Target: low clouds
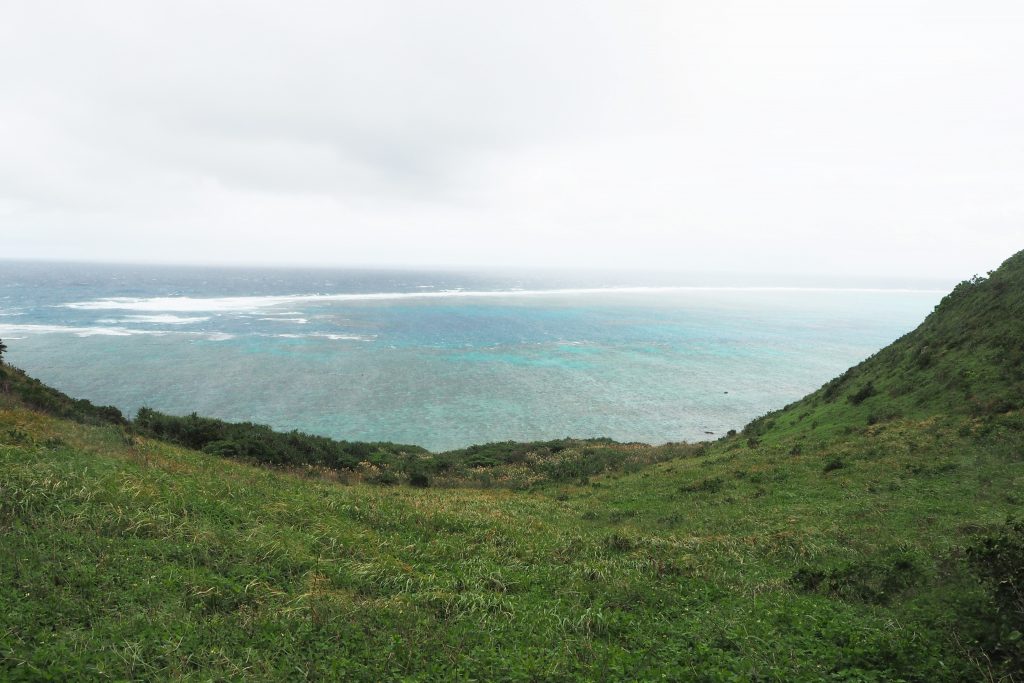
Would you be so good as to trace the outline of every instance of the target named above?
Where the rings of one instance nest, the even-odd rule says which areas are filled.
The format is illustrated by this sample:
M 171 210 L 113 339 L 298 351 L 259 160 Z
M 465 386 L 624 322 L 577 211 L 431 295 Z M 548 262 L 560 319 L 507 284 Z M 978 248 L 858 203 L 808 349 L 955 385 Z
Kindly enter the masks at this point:
M 855 273 L 899 270 L 914 276 L 954 276 L 985 269 L 1024 244 L 1024 97 L 1018 83 L 1024 63 L 1024 12 L 1010 2 L 747 2 L 724 3 L 458 2 L 304 3 L 7 3 L 0 33 L 0 256 L 150 261 L 453 265 L 561 265 Z

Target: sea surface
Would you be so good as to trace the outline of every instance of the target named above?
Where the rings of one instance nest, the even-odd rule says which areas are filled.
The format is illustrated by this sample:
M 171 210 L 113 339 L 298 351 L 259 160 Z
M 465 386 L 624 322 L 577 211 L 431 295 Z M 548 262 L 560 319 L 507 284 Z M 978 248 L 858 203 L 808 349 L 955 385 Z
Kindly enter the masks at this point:
M 798 398 L 917 326 L 949 287 L 857 282 L 856 286 L 677 275 L 508 273 L 358 270 L 307 270 L 90 265 L 0 261 L 0 336 L 8 345 L 7 361 L 71 395 L 119 407 L 130 417 L 143 405 L 174 414 L 200 414 L 347 439 L 415 443 L 437 451 L 490 441 L 608 436 L 617 440 L 656 443 L 713 438 Z

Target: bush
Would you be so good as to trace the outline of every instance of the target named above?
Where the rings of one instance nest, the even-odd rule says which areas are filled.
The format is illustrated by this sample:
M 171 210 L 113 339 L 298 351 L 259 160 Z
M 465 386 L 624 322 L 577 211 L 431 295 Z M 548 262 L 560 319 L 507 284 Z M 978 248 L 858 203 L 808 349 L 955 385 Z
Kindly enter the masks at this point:
M 968 563 L 974 574 L 987 589 L 992 600 L 993 614 L 990 620 L 993 630 L 991 640 L 985 647 L 986 653 L 995 661 L 1000 662 L 1008 673 L 1024 671 L 1024 585 L 1024 520 L 1008 520 L 1003 526 L 968 549 L 967 553 Z
M 378 474 L 368 477 L 367 482 L 384 486 L 393 486 L 399 484 L 399 477 L 392 471 L 385 469 Z
M 849 396 L 849 402 L 855 405 L 859 405 L 868 398 L 878 393 L 872 381 L 869 381 L 853 394 Z
M 74 399 L 59 391 L 49 387 L 17 370 L 12 370 L 4 375 L 10 382 L 5 384 L 29 407 L 59 417 L 85 424 L 109 424 L 126 425 L 127 421 L 118 409 L 112 406 L 97 406 L 85 399 Z
M 822 593 L 839 599 L 881 605 L 889 604 L 891 600 L 910 589 L 922 579 L 923 573 L 917 562 L 911 557 L 901 554 L 887 558 L 872 558 L 830 569 L 802 569 L 797 571 L 790 580 L 793 585 L 805 591 Z
M 422 488 L 426 488 L 430 486 L 430 480 L 428 475 L 425 472 L 419 471 L 409 475 L 409 484 L 414 487 Z
M 262 464 L 286 466 L 316 465 L 333 469 L 354 469 L 361 461 L 379 465 L 401 458 L 414 458 L 428 452 L 417 446 L 382 443 L 348 442 L 294 431 L 286 433 L 277 432 L 266 426 L 250 423 L 233 423 L 192 414 L 184 417 L 167 415 L 148 408 L 141 408 L 133 424 L 139 432 L 149 436 L 224 457 L 247 459 Z
M 823 472 L 828 473 L 845 467 L 845 463 L 841 460 L 836 458 L 831 460 L 824 465 Z
M 850 368 L 838 377 L 828 382 L 824 387 L 822 395 L 823 400 L 827 403 L 832 402 L 839 394 L 842 389 L 852 377 L 854 372 L 854 368 Z

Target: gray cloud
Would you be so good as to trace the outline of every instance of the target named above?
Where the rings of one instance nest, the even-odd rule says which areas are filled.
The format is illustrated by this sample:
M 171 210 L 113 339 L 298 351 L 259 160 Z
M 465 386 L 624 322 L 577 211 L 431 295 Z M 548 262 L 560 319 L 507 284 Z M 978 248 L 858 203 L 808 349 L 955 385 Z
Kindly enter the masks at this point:
M 839 1 L 728 2 L 409 2 L 368 3 L 9 2 L 0 26 L 0 256 L 119 260 L 365 264 L 558 265 L 817 272 L 887 272 L 947 276 L 982 270 L 1022 246 L 1024 214 L 1024 97 L 1018 80 L 1024 66 L 1024 11 L 1014 2 Z

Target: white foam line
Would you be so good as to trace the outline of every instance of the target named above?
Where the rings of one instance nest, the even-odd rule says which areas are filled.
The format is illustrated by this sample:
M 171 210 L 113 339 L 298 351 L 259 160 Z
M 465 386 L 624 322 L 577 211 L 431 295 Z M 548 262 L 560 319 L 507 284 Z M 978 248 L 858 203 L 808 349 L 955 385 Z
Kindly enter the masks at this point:
M 303 339 L 320 338 L 335 341 L 363 341 L 367 342 L 374 341 L 376 337 L 371 336 L 325 333 L 320 333 L 298 334 L 290 333 L 268 334 L 258 333 L 257 336 L 276 338 L 293 339 Z
M 181 325 L 203 322 L 210 320 L 210 316 L 195 316 L 187 317 L 168 314 L 161 315 L 127 315 L 121 318 L 115 319 L 103 319 L 96 321 L 103 324 L 142 323 Z
M 0 334 L 17 333 L 44 334 L 58 333 L 73 334 L 80 337 L 95 336 L 130 336 L 138 334 L 162 334 L 158 331 L 148 330 L 135 330 L 119 327 L 78 327 L 55 325 L 32 324 L 12 325 L 0 324 Z
M 327 339 L 337 341 L 358 341 L 371 342 L 375 340 L 375 336 L 350 335 L 342 334 L 320 333 L 315 333 L 308 336 Z
M 125 310 L 163 312 L 250 312 L 276 306 L 306 302 L 386 301 L 400 300 L 455 298 L 496 298 L 622 294 L 688 292 L 806 292 L 901 293 L 942 294 L 946 290 L 918 289 L 770 287 L 718 287 L 672 286 L 665 287 L 568 288 L 564 289 L 475 291 L 459 290 L 341 294 L 284 295 L 278 296 L 205 298 L 179 297 L 131 298 L 120 297 L 68 303 L 62 306 L 80 310 Z
M 185 332 L 162 330 L 144 330 L 119 327 L 82 327 L 55 325 L 33 324 L 10 325 L 0 323 L 0 335 L 7 337 L 12 333 L 39 334 L 72 334 L 79 337 L 102 336 L 122 336 L 151 335 L 162 336 L 172 334 L 180 334 L 203 337 L 213 341 L 221 341 L 234 338 L 234 335 L 223 333 L 216 333 Z

